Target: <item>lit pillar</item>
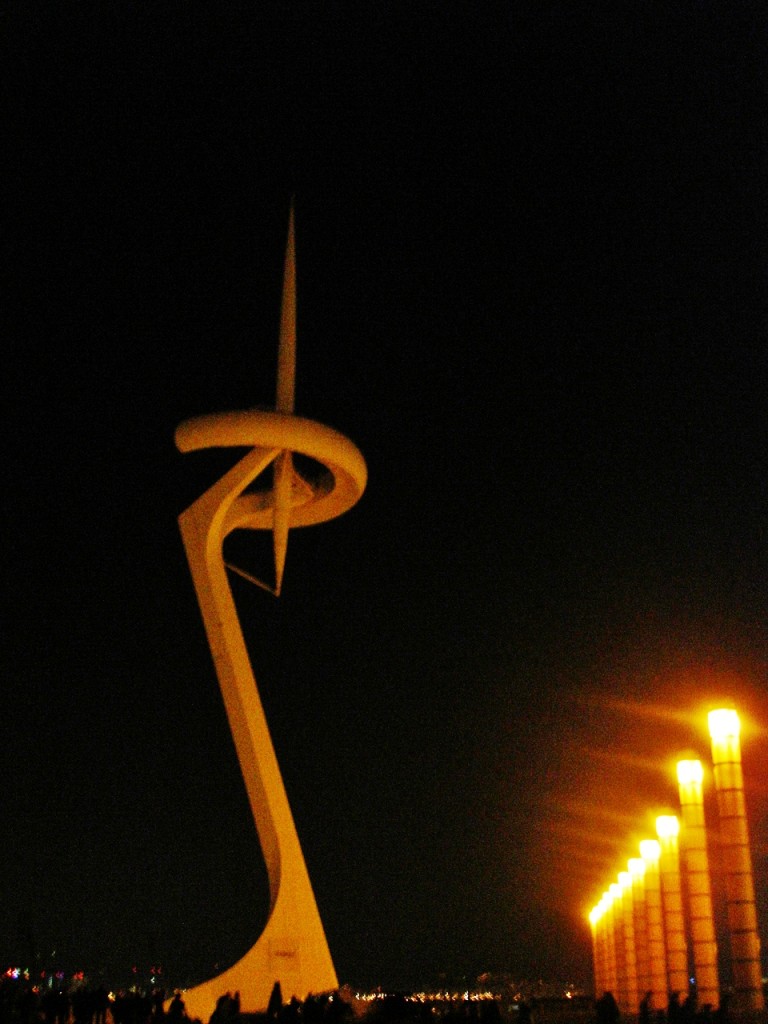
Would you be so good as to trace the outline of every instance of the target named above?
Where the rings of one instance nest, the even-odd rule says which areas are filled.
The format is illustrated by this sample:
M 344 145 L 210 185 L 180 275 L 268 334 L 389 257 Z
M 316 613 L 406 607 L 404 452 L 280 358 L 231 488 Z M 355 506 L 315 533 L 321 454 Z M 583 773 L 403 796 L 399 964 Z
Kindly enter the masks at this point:
M 590 927 L 592 931 L 592 971 L 595 981 L 595 993 L 599 992 L 602 981 L 600 958 L 600 920 L 601 912 L 599 906 L 593 906 L 589 913 L 589 917 Z
M 646 866 L 643 858 L 631 858 L 628 862 L 628 868 L 632 883 L 632 896 L 636 962 L 637 966 L 637 984 L 638 998 L 642 999 L 651 988 L 645 891 L 645 874 Z
M 761 977 L 760 946 L 757 928 L 754 888 L 744 793 L 739 735 L 740 725 L 737 713 L 731 709 L 719 709 L 709 713 L 709 728 L 712 741 L 712 756 L 720 826 L 722 863 L 726 892 L 733 978 L 734 1000 L 733 1009 L 738 1012 L 759 1011 L 764 1007 Z
M 644 886 L 645 896 L 649 969 L 650 978 L 648 989 L 651 993 L 651 1006 L 654 1011 L 666 1011 L 668 1000 L 666 947 L 664 935 L 663 913 L 660 880 L 660 862 L 661 848 L 659 842 L 653 838 L 640 842 L 640 852 L 645 865 Z
M 603 895 L 605 927 L 605 973 L 603 985 L 603 991 L 610 991 L 615 995 L 618 990 L 618 981 L 614 898 L 609 888 Z
M 616 981 L 614 995 L 621 1011 L 626 1013 L 628 1004 L 626 947 L 622 895 L 622 888 L 618 883 L 614 883 L 608 888 L 612 898 L 612 914 L 614 929 L 614 941 L 616 968 Z
M 593 948 L 593 966 L 595 999 L 605 990 L 605 958 L 604 953 L 605 917 L 603 905 L 600 901 L 590 912 L 589 919 L 591 928 Z
M 637 968 L 634 921 L 634 906 L 632 880 L 629 871 L 619 872 L 618 880 L 622 891 L 622 912 L 625 948 L 626 970 L 626 1011 L 631 1015 L 636 1015 L 638 1011 L 638 991 Z
M 600 950 L 601 959 L 600 986 L 598 997 L 605 991 L 610 989 L 615 983 L 615 955 L 613 934 L 612 930 L 613 926 L 611 906 L 611 900 L 605 896 L 601 900 L 602 914 L 600 924 L 600 935 L 601 939 Z
M 661 848 L 660 869 L 662 900 L 667 961 L 668 990 L 670 995 L 677 993 L 681 1001 L 687 997 L 689 989 L 688 957 L 682 897 L 678 845 L 679 823 L 677 817 L 666 814 L 655 819 Z
M 682 823 L 681 842 L 687 886 L 690 928 L 696 984 L 697 1003 L 700 1009 L 707 1005 L 715 1010 L 719 1005 L 719 987 L 716 938 L 713 914 L 702 788 L 703 768 L 699 760 L 680 760 L 677 765 Z

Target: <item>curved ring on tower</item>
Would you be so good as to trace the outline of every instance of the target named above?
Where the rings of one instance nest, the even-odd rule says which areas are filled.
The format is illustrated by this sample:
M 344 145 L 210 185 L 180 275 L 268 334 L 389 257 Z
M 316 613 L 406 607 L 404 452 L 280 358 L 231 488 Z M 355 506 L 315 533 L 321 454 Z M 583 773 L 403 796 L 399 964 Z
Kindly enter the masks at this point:
M 250 409 L 194 417 L 181 423 L 175 433 L 176 444 L 181 453 L 216 447 L 247 447 L 274 451 L 275 457 L 281 452 L 286 451 L 312 458 L 326 468 L 332 479 L 328 485 L 313 486 L 302 479 L 303 487 L 293 487 L 288 526 L 292 528 L 324 522 L 341 515 L 355 504 L 364 491 L 367 480 L 367 468 L 360 450 L 346 437 L 332 428 L 300 416 L 268 410 Z M 274 505 L 271 491 L 241 494 L 230 515 L 238 522 L 229 524 L 230 529 L 240 526 L 255 529 L 273 529 Z

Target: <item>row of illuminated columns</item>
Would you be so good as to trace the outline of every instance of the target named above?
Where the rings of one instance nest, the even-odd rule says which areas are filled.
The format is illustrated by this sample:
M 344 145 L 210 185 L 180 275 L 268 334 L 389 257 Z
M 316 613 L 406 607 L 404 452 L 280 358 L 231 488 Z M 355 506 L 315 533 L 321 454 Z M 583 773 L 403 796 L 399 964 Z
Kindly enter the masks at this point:
M 666 1010 L 671 998 L 684 999 L 689 995 L 689 938 L 698 1006 L 720 1006 L 718 962 L 704 814 L 701 761 L 685 760 L 677 764 L 682 824 L 671 814 L 656 819 L 657 838 L 640 842 L 640 857 L 631 858 L 591 912 L 596 993 L 612 991 L 622 1012 L 637 1014 L 643 1000 L 648 1011 Z M 733 989 L 732 1010 L 742 1013 L 763 1009 L 760 951 L 740 752 L 738 715 L 731 708 L 710 712 L 709 722 L 720 831 L 720 845 L 728 915 Z M 683 898 L 681 852 L 687 892 L 687 918 Z

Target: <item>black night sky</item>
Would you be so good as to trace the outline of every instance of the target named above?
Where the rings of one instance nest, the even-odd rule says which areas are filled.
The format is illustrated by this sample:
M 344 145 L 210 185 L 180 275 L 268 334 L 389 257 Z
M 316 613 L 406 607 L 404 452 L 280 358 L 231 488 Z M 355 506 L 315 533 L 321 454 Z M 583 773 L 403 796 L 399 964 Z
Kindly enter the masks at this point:
M 766 132 L 768 17 L 763 3 L 345 2 L 154 2 L 97 0 L 61 5 L 20 1 L 3 12 L 4 138 L 3 467 L 0 961 L 39 957 L 113 972 L 161 961 L 174 976 L 200 980 L 255 942 L 267 904 L 263 867 L 175 519 L 227 467 L 227 454 L 179 455 L 173 429 L 190 415 L 273 403 L 281 267 L 289 194 L 296 192 L 299 313 L 297 412 L 341 429 L 367 456 L 369 489 L 343 520 L 291 534 L 283 595 L 278 601 L 238 579 L 233 584 L 292 808 L 341 982 L 397 986 L 488 971 L 590 981 L 587 911 L 650 828 L 650 812 L 675 804 L 672 758 L 691 747 L 708 759 L 703 710 L 727 695 L 751 718 L 743 746 L 763 936 L 768 935 L 768 662 L 765 481 L 768 471 Z

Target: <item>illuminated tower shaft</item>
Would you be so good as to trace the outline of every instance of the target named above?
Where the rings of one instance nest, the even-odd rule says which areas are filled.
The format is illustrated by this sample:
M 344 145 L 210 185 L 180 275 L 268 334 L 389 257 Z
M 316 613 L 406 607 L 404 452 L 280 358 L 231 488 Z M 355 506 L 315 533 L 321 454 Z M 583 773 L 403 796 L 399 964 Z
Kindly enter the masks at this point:
M 678 993 L 681 1000 L 687 997 L 689 988 L 688 957 L 679 862 L 678 836 L 679 824 L 677 818 L 672 816 L 663 816 L 657 819 L 657 830 L 661 847 L 660 872 L 667 965 L 668 990 L 670 994 Z
M 601 969 L 600 986 L 597 992 L 598 996 L 607 991 L 616 992 L 616 971 L 615 940 L 612 908 L 608 899 L 601 923 L 602 929 Z
M 611 899 L 606 892 L 601 899 L 590 918 L 593 927 L 594 947 L 594 975 L 595 993 L 597 998 L 605 991 L 613 989 L 612 971 L 615 971 L 615 959 L 613 959 L 613 948 Z
M 648 942 L 647 916 L 645 890 L 645 863 L 641 858 L 630 859 L 628 866 L 632 881 L 632 897 L 636 963 L 637 967 L 637 982 L 638 998 L 642 998 L 651 988 L 651 981 Z
M 644 879 L 649 970 L 650 979 L 647 990 L 651 991 L 651 1006 L 654 1011 L 665 1011 L 668 1002 L 666 949 L 659 865 L 660 853 L 660 844 L 655 840 L 644 840 L 640 845 L 642 854 L 646 867 Z
M 697 1001 L 700 1008 L 708 1005 L 713 1009 L 718 1008 L 720 999 L 716 939 L 712 903 L 710 875 L 707 847 L 702 787 L 703 769 L 700 761 L 681 761 L 677 765 L 682 823 L 681 841 L 687 885 L 690 929 L 696 982 Z
M 614 929 L 614 938 L 615 960 L 616 967 L 614 995 L 621 1011 L 626 1013 L 628 1006 L 627 951 L 624 923 L 624 916 L 621 886 L 613 882 L 609 890 L 613 898 L 612 909 L 612 914 Z
M 754 888 L 744 792 L 739 735 L 739 721 L 736 712 L 729 709 L 710 712 L 709 718 L 714 773 L 721 837 L 721 855 L 726 892 L 733 978 L 734 998 L 733 1009 L 737 1012 L 761 1011 L 764 1006 L 761 976 L 760 943 L 757 928 Z
M 593 958 L 594 991 L 597 998 L 604 989 L 605 965 L 604 953 L 605 917 L 604 910 L 599 913 L 593 911 L 590 920 L 592 938 Z
M 619 990 L 619 962 L 618 943 L 617 906 L 614 898 L 611 903 L 609 914 L 609 925 L 607 949 L 608 966 L 607 975 L 607 989 L 616 995 Z
M 634 923 L 634 915 L 632 881 L 629 872 L 621 872 L 619 876 L 619 883 L 622 889 L 621 904 L 625 950 L 626 978 L 626 1004 L 624 1008 L 630 1015 L 635 1015 L 638 1010 L 638 991 L 637 968 Z
M 602 931 L 602 967 L 596 993 L 598 997 L 605 991 L 616 993 L 618 984 L 617 977 L 616 944 L 614 899 L 609 889 L 604 895 L 601 902 L 604 908 L 600 923 Z

